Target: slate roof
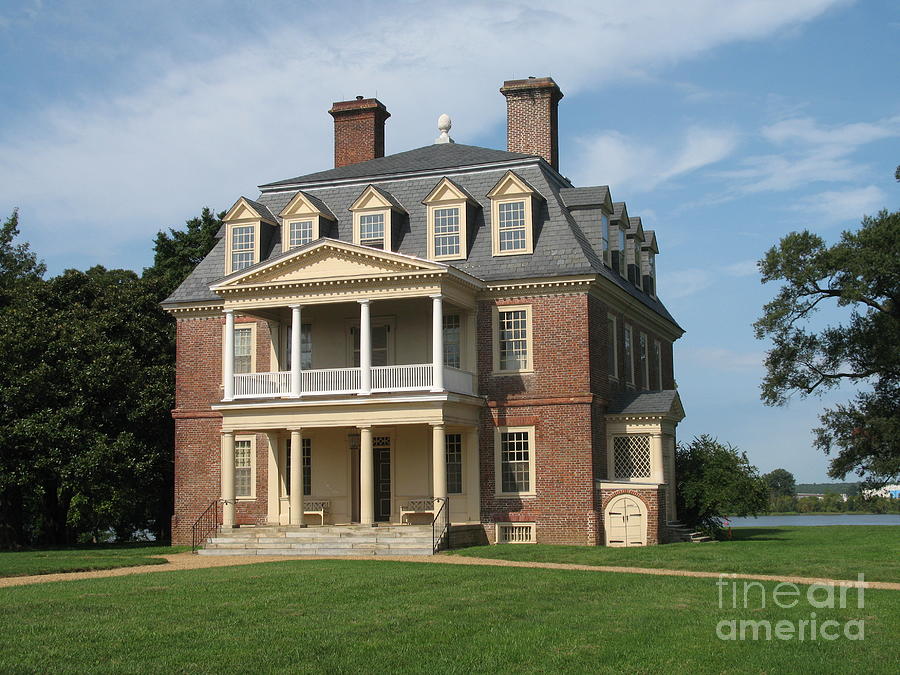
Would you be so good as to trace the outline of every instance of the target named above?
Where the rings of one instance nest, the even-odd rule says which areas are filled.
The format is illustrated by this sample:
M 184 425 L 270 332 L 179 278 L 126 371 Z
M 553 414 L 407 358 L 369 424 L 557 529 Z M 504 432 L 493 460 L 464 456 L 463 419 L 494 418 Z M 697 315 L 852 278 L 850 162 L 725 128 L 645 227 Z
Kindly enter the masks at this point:
M 625 202 L 613 202 L 613 212 L 611 220 L 619 220 L 623 217 L 623 213 L 627 213 L 626 205 Z
M 664 415 L 671 411 L 676 400 L 680 401 L 677 390 L 663 390 L 659 391 L 631 392 L 620 392 L 614 395 L 607 408 L 607 414 L 644 415 Z
M 609 197 L 609 188 L 606 186 L 591 186 L 593 187 L 569 188 L 563 188 L 559 190 L 559 194 L 566 207 L 573 209 L 588 207 L 599 207 L 603 205 Z
M 604 264 L 601 259 L 599 219 L 595 210 L 585 208 L 570 210 L 564 199 L 595 200 L 606 188 L 586 188 L 584 193 L 573 192 L 570 184 L 544 161 L 534 156 L 455 144 L 438 144 L 291 180 L 313 184 L 303 186 L 304 194 L 325 206 L 336 218 L 325 237 L 352 242 L 352 215 L 349 208 L 370 184 L 386 194 L 406 212 L 394 242 L 396 252 L 427 258 L 426 224 L 427 210 L 422 201 L 445 176 L 471 196 L 477 205 L 469 226 L 469 249 L 465 260 L 445 262 L 486 282 L 558 276 L 601 275 L 674 325 L 678 325 L 660 301 L 644 293 Z M 544 199 L 535 201 L 534 253 L 530 255 L 493 257 L 490 224 L 491 202 L 486 196 L 511 168 Z M 198 303 L 221 300 L 208 287 L 224 278 L 225 239 L 220 237 L 211 252 L 163 304 Z M 263 193 L 254 204 L 278 215 L 299 189 L 273 187 L 275 183 L 263 187 Z M 281 253 L 280 224 L 265 243 L 259 259 L 266 262 Z M 439 175 L 377 179 L 377 173 L 366 172 L 366 167 L 386 174 L 420 168 L 425 174 L 440 166 Z M 344 178 L 358 176 L 360 181 L 321 183 L 323 175 Z M 478 170 L 458 170 L 480 161 L 485 164 L 502 163 Z
M 527 154 L 510 152 L 455 143 L 435 144 L 370 160 L 328 170 L 277 181 L 259 186 L 261 190 L 279 186 L 357 178 L 367 178 L 414 171 L 421 171 L 479 165 L 535 157 Z
M 262 217 L 270 220 L 274 222 L 279 222 L 275 216 L 266 205 L 245 197 L 244 198 L 257 212 Z

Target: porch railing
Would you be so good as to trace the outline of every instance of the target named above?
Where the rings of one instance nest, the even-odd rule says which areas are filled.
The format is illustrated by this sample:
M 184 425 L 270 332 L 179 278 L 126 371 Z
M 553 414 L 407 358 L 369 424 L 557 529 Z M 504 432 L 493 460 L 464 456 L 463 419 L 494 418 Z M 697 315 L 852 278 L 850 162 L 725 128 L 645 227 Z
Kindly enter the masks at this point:
M 386 365 L 371 367 L 371 391 L 377 393 L 411 391 L 426 391 L 432 388 L 434 380 L 433 364 Z M 344 394 L 359 393 L 361 386 L 361 368 L 345 368 L 313 369 L 300 371 L 301 395 Z M 234 374 L 234 399 L 288 397 L 292 395 L 290 371 L 278 372 Z M 449 391 L 466 394 L 475 394 L 475 374 L 445 366 L 443 370 L 444 387 Z
M 449 548 L 449 531 L 450 527 L 449 508 L 449 503 L 447 499 L 436 497 L 434 499 L 435 512 L 432 523 L 433 551 L 436 553 L 443 548 Z

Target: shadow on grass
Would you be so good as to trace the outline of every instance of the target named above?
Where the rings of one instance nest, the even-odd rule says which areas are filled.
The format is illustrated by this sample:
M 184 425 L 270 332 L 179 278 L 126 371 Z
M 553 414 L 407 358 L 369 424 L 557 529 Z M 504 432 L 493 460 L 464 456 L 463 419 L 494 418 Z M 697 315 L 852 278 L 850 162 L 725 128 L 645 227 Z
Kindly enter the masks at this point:
M 775 528 L 743 528 L 737 528 L 732 530 L 732 537 L 730 541 L 773 541 L 789 539 L 785 532 Z M 728 536 L 722 541 L 729 541 Z

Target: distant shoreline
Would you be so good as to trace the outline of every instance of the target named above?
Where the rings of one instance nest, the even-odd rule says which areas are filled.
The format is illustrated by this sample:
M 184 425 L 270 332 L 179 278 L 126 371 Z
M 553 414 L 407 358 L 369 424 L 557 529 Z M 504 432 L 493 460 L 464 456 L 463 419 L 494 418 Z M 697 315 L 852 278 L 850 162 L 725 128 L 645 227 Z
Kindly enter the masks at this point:
M 845 515 L 849 516 L 858 515 L 896 515 L 869 511 L 847 511 L 825 512 L 793 512 L 768 512 L 760 516 L 840 516 Z M 752 518 L 754 516 L 748 516 Z

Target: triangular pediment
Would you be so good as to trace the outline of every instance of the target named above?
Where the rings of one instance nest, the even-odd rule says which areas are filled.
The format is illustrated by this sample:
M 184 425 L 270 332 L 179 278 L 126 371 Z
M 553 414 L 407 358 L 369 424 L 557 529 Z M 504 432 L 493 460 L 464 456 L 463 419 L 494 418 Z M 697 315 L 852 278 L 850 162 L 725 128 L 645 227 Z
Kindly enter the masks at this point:
M 335 220 L 335 217 L 326 209 L 317 204 L 315 199 L 301 191 L 298 192 L 278 215 L 283 219 L 306 216 L 319 216 L 331 220 Z
M 526 182 L 514 172 L 510 170 L 504 176 L 487 195 L 491 199 L 535 194 L 535 190 Z
M 374 280 L 388 276 L 421 272 L 446 271 L 445 265 L 408 256 L 329 239 L 321 239 L 269 262 L 235 275 L 212 287 L 213 290 L 265 284 L 299 283 L 332 280 L 370 278 Z
M 396 205 L 389 196 L 370 184 L 360 195 L 348 209 L 354 211 L 372 209 L 396 209 Z
M 244 220 L 262 220 L 263 216 L 252 206 L 246 198 L 240 197 L 226 214 L 223 220 L 225 222 Z
M 422 202 L 424 204 L 428 204 L 440 202 L 465 201 L 474 202 L 470 195 L 452 181 L 446 177 L 442 179 Z

